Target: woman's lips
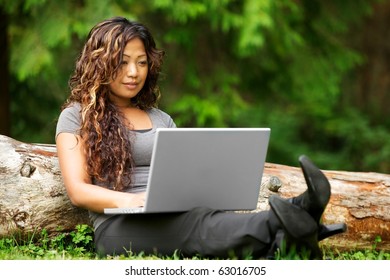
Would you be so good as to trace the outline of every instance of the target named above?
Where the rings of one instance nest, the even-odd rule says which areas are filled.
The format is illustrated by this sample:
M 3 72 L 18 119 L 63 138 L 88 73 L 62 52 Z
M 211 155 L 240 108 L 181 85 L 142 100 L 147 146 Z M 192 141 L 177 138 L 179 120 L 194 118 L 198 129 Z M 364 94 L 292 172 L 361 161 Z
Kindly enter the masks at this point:
M 137 87 L 137 83 L 124 83 L 124 86 L 129 89 L 135 89 Z

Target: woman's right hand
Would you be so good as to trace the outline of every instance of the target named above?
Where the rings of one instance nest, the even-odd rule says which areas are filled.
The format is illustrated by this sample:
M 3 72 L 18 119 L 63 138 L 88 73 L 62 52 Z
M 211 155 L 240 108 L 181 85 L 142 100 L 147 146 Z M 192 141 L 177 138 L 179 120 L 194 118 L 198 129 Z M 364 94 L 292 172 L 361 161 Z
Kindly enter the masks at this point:
M 126 193 L 126 197 L 124 197 L 123 204 L 118 207 L 144 207 L 145 203 L 145 197 L 146 193 L 144 192 L 138 192 L 136 193 Z

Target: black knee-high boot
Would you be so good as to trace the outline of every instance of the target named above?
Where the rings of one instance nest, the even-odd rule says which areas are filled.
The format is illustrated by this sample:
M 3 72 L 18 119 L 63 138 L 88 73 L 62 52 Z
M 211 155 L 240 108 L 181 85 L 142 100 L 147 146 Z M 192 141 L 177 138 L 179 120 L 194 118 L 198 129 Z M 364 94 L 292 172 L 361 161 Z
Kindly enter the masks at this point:
M 322 253 L 318 244 L 318 232 L 319 228 L 317 223 L 310 214 L 300 207 L 293 204 L 277 196 L 271 196 L 269 202 L 271 207 L 270 214 L 270 226 L 275 235 L 271 248 L 268 254 L 268 258 L 273 258 L 277 249 L 287 251 L 294 250 L 299 255 L 306 254 L 302 257 L 306 257 L 312 259 L 322 259 Z
M 331 193 L 331 189 L 330 184 L 326 177 L 316 165 L 307 157 L 302 155 L 299 160 L 307 186 L 307 191 L 298 196 L 291 199 L 290 200 L 292 203 L 302 208 L 308 212 L 319 225 L 322 214 L 330 199 Z
M 339 233 L 345 232 L 347 228 L 344 223 L 329 225 L 325 225 L 321 223 L 321 218 L 326 207 L 330 199 L 331 191 L 330 183 L 318 167 L 311 162 L 309 158 L 303 155 L 298 159 L 301 166 L 307 186 L 307 191 L 296 197 L 286 200 L 284 200 L 277 196 L 272 196 L 269 201 L 271 208 L 271 212 L 274 213 L 282 228 L 276 235 L 273 247 L 280 247 L 283 241 L 287 247 L 294 247 L 299 251 L 304 251 L 309 252 L 309 257 L 315 259 L 321 258 L 321 251 L 318 245 L 318 241 Z
M 296 197 L 287 200 L 305 210 L 311 215 L 318 225 L 318 240 L 322 240 L 329 237 L 346 231 L 347 227 L 345 223 L 334 224 L 330 225 L 325 225 L 321 223 L 321 218 L 326 207 L 330 199 L 331 193 L 331 187 L 329 181 L 319 168 L 306 156 L 302 155 L 299 160 L 307 186 L 307 191 Z

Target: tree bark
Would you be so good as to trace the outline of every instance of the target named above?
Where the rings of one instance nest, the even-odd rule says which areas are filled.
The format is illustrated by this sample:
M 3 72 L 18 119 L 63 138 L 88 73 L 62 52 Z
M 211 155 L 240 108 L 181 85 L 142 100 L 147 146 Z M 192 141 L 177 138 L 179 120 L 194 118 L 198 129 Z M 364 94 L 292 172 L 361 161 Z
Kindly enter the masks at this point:
M 26 234 L 39 231 L 45 228 L 51 233 L 73 230 L 77 224 L 90 224 L 87 211 L 72 206 L 68 198 L 62 181 L 56 153 L 55 145 L 33 144 L 23 143 L 8 137 L 0 135 L 0 237 L 9 236 L 15 234 Z M 323 170 L 332 187 L 332 193 L 330 201 L 323 215 L 324 224 L 347 223 L 348 231 L 322 241 L 324 245 L 341 250 L 348 249 L 360 249 L 371 248 L 374 243 L 377 249 L 390 251 L 390 175 L 377 173 L 366 172 L 328 171 Z M 266 163 L 263 176 L 258 206 L 254 211 L 269 210 L 268 199 L 269 195 L 279 195 L 286 198 L 298 195 L 306 190 L 306 184 L 300 168 L 270 163 Z M 377 235 L 383 240 L 376 244 Z M 271 188 L 279 183 L 279 188 Z
M 0 135 L 0 236 L 7 236 L 15 234 L 25 234 L 42 230 L 44 228 L 51 232 L 73 230 L 77 224 L 89 224 L 87 211 L 72 206 L 67 196 L 62 180 L 56 152 L 56 147 L 53 145 L 31 144 L 23 143 L 8 137 Z

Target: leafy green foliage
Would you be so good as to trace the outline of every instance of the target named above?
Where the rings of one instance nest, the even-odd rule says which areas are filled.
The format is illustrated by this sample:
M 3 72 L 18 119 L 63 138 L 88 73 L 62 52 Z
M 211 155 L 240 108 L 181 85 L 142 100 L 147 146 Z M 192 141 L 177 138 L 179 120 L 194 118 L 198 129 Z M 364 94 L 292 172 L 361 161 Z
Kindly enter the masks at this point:
M 69 233 L 61 232 L 55 235 L 49 236 L 47 230 L 43 229 L 40 233 L 34 234 L 29 237 L 20 237 L 16 236 L 0 239 L 0 259 L 90 259 L 95 257 L 93 238 L 93 230 L 90 226 L 84 224 L 76 226 L 75 230 Z
M 175 252 L 172 256 L 148 255 L 143 253 L 135 254 L 130 251 L 126 254 L 115 256 L 98 256 L 95 252 L 93 240 L 93 229 L 87 225 L 82 224 L 76 226 L 75 230 L 69 233 L 62 232 L 49 236 L 46 230 L 44 230 L 27 238 L 23 238 L 16 236 L 0 239 L 0 260 L 21 259 L 43 259 L 47 260 L 56 259 L 84 259 L 88 260 L 99 259 L 131 260 L 136 259 L 149 260 L 158 259 L 163 259 L 176 260 L 183 259 L 179 252 Z M 377 249 L 378 244 L 383 240 L 378 236 L 374 242 L 371 249 L 361 250 L 340 251 L 324 246 L 322 248 L 324 259 L 345 260 L 390 260 L 390 253 Z M 308 254 L 303 253 L 298 254 L 293 250 L 288 251 L 282 250 L 275 253 L 275 259 L 302 260 L 308 259 Z M 245 259 L 249 260 L 254 259 L 249 251 Z M 206 259 L 199 256 L 195 256 L 190 259 Z M 237 259 L 233 254 L 229 259 Z
M 354 48 L 359 40 L 359 28 L 373 11 L 373 6 L 384 2 L 376 0 L 338 1 L 288 0 L 151 0 L 143 1 L 129 0 L 91 1 L 0 0 L 0 6 L 9 16 L 9 27 L 11 87 L 12 136 L 21 141 L 53 143 L 55 124 L 61 105 L 68 95 L 67 81 L 73 69 L 74 62 L 91 27 L 100 20 L 118 15 L 141 21 L 149 26 L 159 46 L 165 49 L 167 53 L 161 86 L 163 96 L 161 107 L 173 116 L 178 126 L 243 127 L 271 126 L 272 132 L 267 161 L 296 166 L 299 154 L 307 154 L 324 169 L 389 172 L 390 168 L 388 161 L 389 152 L 390 121 L 384 119 L 385 111 L 378 111 L 379 104 L 368 104 L 364 111 L 351 102 L 356 94 L 354 88 L 358 83 L 354 76 L 359 67 L 366 62 L 364 55 Z

